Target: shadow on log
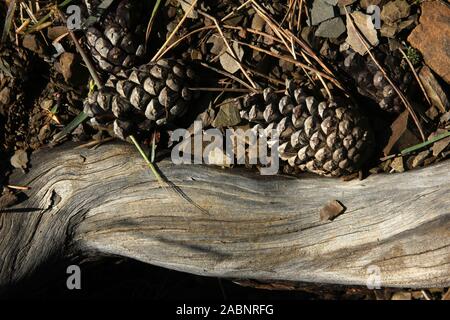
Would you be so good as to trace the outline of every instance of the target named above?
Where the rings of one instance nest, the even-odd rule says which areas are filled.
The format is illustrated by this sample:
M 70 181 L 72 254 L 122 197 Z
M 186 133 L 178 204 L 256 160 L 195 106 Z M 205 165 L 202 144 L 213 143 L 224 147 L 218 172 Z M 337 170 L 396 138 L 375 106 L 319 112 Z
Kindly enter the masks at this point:
M 0 287 L 5 288 L 19 282 L 52 260 L 80 254 L 88 256 L 119 256 L 132 258 L 150 264 L 200 275 L 233 278 L 361 285 L 372 284 L 379 277 L 382 287 L 444 287 L 450 284 L 450 161 L 422 169 L 394 175 L 374 175 L 365 180 L 345 182 L 316 176 L 290 177 L 262 177 L 255 173 L 242 170 L 189 165 L 176 166 L 167 161 L 159 163 L 160 170 L 193 201 L 210 213 L 204 213 L 171 190 L 161 188 L 133 147 L 122 144 L 108 144 L 93 150 L 75 150 L 67 147 L 41 150 L 33 156 L 32 169 L 28 174 L 15 173 L 10 183 L 30 186 L 26 199 L 13 207 L 0 211 Z M 348 210 L 331 222 L 320 222 L 319 210 L 333 198 L 342 202 Z

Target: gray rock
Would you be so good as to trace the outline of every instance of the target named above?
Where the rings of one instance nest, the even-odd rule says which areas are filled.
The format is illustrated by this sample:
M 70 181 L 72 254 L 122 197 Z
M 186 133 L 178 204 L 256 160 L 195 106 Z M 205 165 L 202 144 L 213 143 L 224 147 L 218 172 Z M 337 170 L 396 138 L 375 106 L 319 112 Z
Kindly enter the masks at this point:
M 315 35 L 319 37 L 330 38 L 337 38 L 347 30 L 343 21 L 340 17 L 337 17 L 332 19 L 322 22 L 318 28 L 315 33 Z
M 339 0 L 324 0 L 325 2 L 333 6 L 337 5 L 338 1 Z
M 312 6 L 311 15 L 312 25 L 317 25 L 323 21 L 333 18 L 335 15 L 334 11 L 334 7 L 323 0 L 315 0 Z

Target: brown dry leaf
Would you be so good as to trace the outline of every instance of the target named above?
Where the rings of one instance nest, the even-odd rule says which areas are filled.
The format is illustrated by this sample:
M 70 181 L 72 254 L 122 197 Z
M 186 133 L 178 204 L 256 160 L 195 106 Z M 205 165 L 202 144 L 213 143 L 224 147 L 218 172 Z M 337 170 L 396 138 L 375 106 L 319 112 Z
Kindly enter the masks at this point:
M 323 221 L 329 220 L 331 221 L 344 212 L 346 209 L 339 201 L 335 200 L 333 200 L 323 207 L 320 211 L 320 220 Z
M 209 52 L 216 56 L 222 54 L 225 50 L 225 43 L 222 38 L 215 34 L 213 34 L 207 41 L 208 44 L 212 44 L 212 46 Z
M 408 128 L 409 116 L 408 110 L 406 110 L 400 114 L 396 120 L 392 123 L 391 128 L 392 133 L 387 144 L 383 150 L 384 155 L 387 156 L 391 154 L 395 146 L 399 150 L 412 146 L 421 142 Z
M 190 12 L 189 11 L 193 3 L 193 0 L 179 0 L 181 7 L 184 12 L 189 12 L 187 15 L 187 18 L 196 19 L 198 18 L 198 14 L 194 7 Z
M 421 81 L 427 94 L 434 105 L 439 108 L 439 109 L 443 114 L 449 109 L 450 105 L 449 101 L 445 93 L 440 85 L 434 76 L 429 67 L 425 66 L 420 69 L 419 76 Z
M 403 157 L 399 157 L 397 158 L 396 158 L 391 162 L 390 167 L 396 172 L 401 173 L 405 171 L 403 160 Z
M 227 49 L 220 57 L 220 62 L 223 68 L 228 72 L 232 74 L 236 72 L 240 69 L 239 64 L 233 57 Z M 234 42 L 232 45 L 232 47 L 239 61 L 241 61 L 244 55 L 244 50 L 240 47 L 238 43 Z
M 419 154 L 415 156 L 412 162 L 412 167 L 415 168 L 416 168 L 424 163 L 427 158 L 428 158 L 430 154 L 430 150 L 425 150 L 419 153 Z
M 355 24 L 359 31 L 367 41 L 369 47 L 378 45 L 379 41 L 377 36 L 377 32 L 373 23 L 370 15 L 366 15 L 360 12 L 355 12 L 350 14 L 353 19 Z M 357 52 L 362 55 L 366 55 L 366 49 L 358 36 L 357 31 L 351 21 L 349 21 L 350 17 L 347 17 L 347 37 L 346 42 Z
M 432 148 L 434 158 L 435 157 L 436 157 L 442 153 L 450 144 L 450 137 L 448 137 L 436 142 L 435 142 Z

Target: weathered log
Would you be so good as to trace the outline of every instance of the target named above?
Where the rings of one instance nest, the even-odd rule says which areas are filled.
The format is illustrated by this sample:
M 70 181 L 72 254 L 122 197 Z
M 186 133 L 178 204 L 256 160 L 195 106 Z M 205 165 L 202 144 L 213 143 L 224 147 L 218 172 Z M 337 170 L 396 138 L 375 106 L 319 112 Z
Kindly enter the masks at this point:
M 11 183 L 30 186 L 26 199 L 12 208 L 0 210 L 0 288 L 15 284 L 55 257 L 66 257 L 75 253 L 113 255 L 133 258 L 150 264 L 206 276 L 300 281 L 324 283 L 366 285 L 372 272 L 380 270 L 381 286 L 400 287 L 442 287 L 450 285 L 450 161 L 422 169 L 394 175 L 374 175 L 364 180 L 345 182 L 339 180 L 307 175 L 297 178 L 277 176 L 265 177 L 240 169 L 226 169 L 197 165 L 176 166 L 167 161 L 158 163 L 162 173 L 193 201 L 209 213 L 203 212 L 172 190 L 162 189 L 132 146 L 110 143 L 94 150 L 66 148 L 45 149 L 35 154 L 29 174 L 15 173 Z M 320 222 L 319 210 L 332 199 L 340 200 L 347 211 L 331 222 Z

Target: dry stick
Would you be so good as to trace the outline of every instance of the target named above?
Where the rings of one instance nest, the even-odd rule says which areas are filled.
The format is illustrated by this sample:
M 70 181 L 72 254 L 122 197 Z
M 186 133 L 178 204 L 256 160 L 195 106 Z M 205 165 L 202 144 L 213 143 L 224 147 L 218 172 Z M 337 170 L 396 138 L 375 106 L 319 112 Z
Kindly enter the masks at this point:
M 167 47 L 159 56 L 159 58 L 161 58 L 169 51 L 187 38 L 195 34 L 205 30 L 215 29 L 215 26 L 206 26 L 194 30 L 184 35 L 180 38 L 168 46 Z
M 289 5 L 288 9 L 285 14 L 281 22 L 280 21 L 280 25 L 284 25 L 283 24 L 287 19 L 290 15 L 294 2 L 293 0 L 289 0 Z
M 341 89 L 344 90 L 342 86 L 337 82 L 337 80 L 330 76 L 312 67 L 298 61 L 289 57 L 273 53 L 273 52 L 258 47 L 247 43 L 232 39 L 229 39 L 242 45 L 247 46 L 253 49 L 267 54 L 276 58 L 281 59 L 294 64 L 321 75 L 322 76 L 327 79 Z
M 419 77 L 412 64 L 410 60 L 404 51 L 400 48 L 399 49 L 400 51 L 407 62 L 417 81 L 426 99 L 430 106 L 432 106 L 432 104 L 429 98 L 428 94 L 427 94 L 422 82 Z
M 254 88 L 249 85 L 237 77 L 230 73 L 223 70 L 218 69 L 207 64 L 203 62 L 200 63 L 200 64 L 205 67 L 216 72 L 232 79 L 238 82 L 246 87 L 250 90 L 254 92 L 257 92 L 257 89 Z
M 277 24 L 279 28 L 282 32 L 286 38 L 292 41 L 293 40 L 298 44 L 300 45 L 302 49 L 306 51 L 306 53 L 319 63 L 320 66 L 329 74 L 334 78 L 332 83 L 339 83 L 338 87 L 345 91 L 342 86 L 335 78 L 334 74 L 321 60 L 315 53 L 305 42 L 301 40 L 297 37 L 289 30 L 280 27 L 277 22 L 272 19 L 266 14 L 264 9 L 254 0 L 252 0 L 252 4 L 257 7 L 261 12 L 265 13 L 266 16 L 270 21 L 271 19 L 276 26 Z
M 377 66 L 379 70 L 383 73 L 384 77 L 388 80 L 389 84 L 393 87 L 397 94 L 400 98 L 412 117 L 420 133 L 422 140 L 426 142 L 426 139 L 418 118 L 414 111 L 412 107 L 401 91 L 399 90 L 395 84 L 390 78 L 373 55 L 370 50 L 366 42 L 360 34 L 360 32 L 353 22 L 353 18 L 349 15 L 346 7 L 344 7 L 348 21 L 349 21 L 354 29 L 356 34 L 363 45 L 365 47 L 366 51 Z
M 231 12 L 221 19 L 221 22 L 223 22 L 228 19 L 232 16 L 238 12 L 243 8 L 247 6 L 252 0 L 247 0 L 246 2 L 241 5 L 237 8 L 235 10 L 234 8 L 232 12 Z
M 221 28 L 220 27 L 216 18 L 210 15 L 199 10 L 198 12 L 208 18 L 212 20 L 216 26 L 217 29 L 228 50 L 231 55 L 236 61 L 237 65 L 238 64 L 239 68 L 252 86 L 253 86 L 256 90 L 257 86 L 242 66 L 236 54 L 233 49 L 229 44 L 225 37 Z
M 297 21 L 297 32 L 299 32 L 301 27 L 301 18 L 303 11 L 302 13 L 303 5 L 303 0 L 300 0 L 299 7 L 299 11 Z
M 31 21 L 30 19 L 25 19 L 25 20 L 22 24 L 22 25 L 17 28 L 15 32 L 17 33 L 15 34 L 20 34 L 22 31 L 26 29 Z
M 238 88 L 220 88 L 202 87 L 195 87 L 193 88 L 188 88 L 189 90 L 194 91 L 198 91 L 217 92 L 229 92 L 244 93 L 255 92 L 248 89 Z M 260 92 L 262 91 L 257 91 Z
M 198 0 L 194 0 L 189 8 L 185 13 L 180 21 L 161 47 L 155 55 L 150 61 L 154 62 L 160 58 L 161 54 L 165 49 L 168 44 L 174 36 L 178 30 L 184 22 L 195 6 L 197 4 Z
M 329 89 L 322 76 L 318 74 L 319 75 L 317 75 L 320 81 L 327 93 L 327 94 L 331 100 L 333 97 L 330 90 Z M 312 65 L 311 61 L 309 59 L 304 52 L 301 52 L 302 55 L 305 60 Z M 308 74 L 307 74 L 310 79 L 314 82 L 309 76 Z
M 326 72 L 332 76 L 334 76 L 334 75 L 333 71 L 326 66 L 326 65 L 317 55 L 309 46 L 306 42 L 301 39 L 297 37 L 289 30 L 283 29 L 283 30 L 288 36 L 292 37 L 295 42 L 304 50 L 306 54 L 313 58 Z
M 80 54 L 94 81 L 98 89 L 102 89 L 103 85 L 99 78 L 97 73 L 90 59 L 81 46 L 78 41 L 73 31 L 67 28 L 68 31 L 75 45 L 77 50 Z M 63 14 L 58 7 L 56 9 L 64 24 L 66 24 L 66 20 Z
M 291 17 L 290 21 L 289 28 L 292 29 L 294 28 L 295 18 L 295 12 L 297 8 L 297 0 L 293 0 L 294 5 L 291 13 Z
M 269 34 L 252 28 L 245 28 L 236 26 L 224 25 L 222 26 L 226 29 L 239 30 L 237 31 L 244 30 L 251 33 L 262 36 L 271 40 L 275 41 L 279 43 L 283 43 L 282 42 L 280 39 Z
M 279 85 L 285 85 L 285 82 L 283 81 L 278 80 L 257 71 L 247 66 L 246 67 L 249 72 L 266 79 L 269 81 Z
M 24 9 L 27 13 L 31 19 L 34 23 L 38 23 L 38 21 L 35 16 L 33 12 L 31 10 L 25 3 L 21 2 L 20 4 L 21 8 L 23 6 Z M 39 31 L 42 37 L 46 44 L 47 45 L 49 45 L 47 40 L 42 31 Z M 38 31 L 37 29 L 36 31 Z
M 277 25 L 271 20 L 271 18 L 266 15 L 264 11 L 259 9 L 259 5 L 255 5 L 255 1 L 253 0 L 252 0 L 252 4 L 258 15 L 266 21 L 266 22 L 269 26 L 275 33 L 283 43 L 289 52 L 293 55 L 294 59 L 296 59 L 295 51 L 292 51 L 292 39 L 289 39 L 289 37 L 286 37 L 286 40 L 290 40 L 291 42 L 291 46 L 289 46 L 285 40 L 285 34 L 283 38 L 283 35 L 281 31 L 280 33 L 279 26 L 277 29 Z

